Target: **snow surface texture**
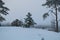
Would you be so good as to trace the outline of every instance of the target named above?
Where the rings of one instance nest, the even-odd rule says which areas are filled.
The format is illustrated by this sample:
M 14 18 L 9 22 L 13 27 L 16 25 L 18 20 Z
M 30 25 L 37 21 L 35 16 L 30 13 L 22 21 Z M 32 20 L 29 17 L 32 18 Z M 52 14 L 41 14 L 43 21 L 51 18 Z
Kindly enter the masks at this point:
M 60 33 L 53 32 L 41 29 L 30 28 L 26 28 L 16 27 L 0 27 L 0 40 L 42 40 L 40 39 L 44 38 L 44 40 L 60 40 Z

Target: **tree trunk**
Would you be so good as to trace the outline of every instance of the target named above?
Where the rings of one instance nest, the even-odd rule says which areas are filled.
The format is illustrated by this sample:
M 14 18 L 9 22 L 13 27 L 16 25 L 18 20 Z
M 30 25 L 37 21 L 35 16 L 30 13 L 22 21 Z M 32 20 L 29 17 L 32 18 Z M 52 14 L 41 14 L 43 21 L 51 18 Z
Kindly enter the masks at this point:
M 0 21 L 0 25 L 1 27 L 1 23 Z
M 55 8 L 56 14 L 56 30 L 54 31 L 58 32 L 58 20 L 57 9 L 57 5 L 55 3 L 55 6 L 56 10 Z

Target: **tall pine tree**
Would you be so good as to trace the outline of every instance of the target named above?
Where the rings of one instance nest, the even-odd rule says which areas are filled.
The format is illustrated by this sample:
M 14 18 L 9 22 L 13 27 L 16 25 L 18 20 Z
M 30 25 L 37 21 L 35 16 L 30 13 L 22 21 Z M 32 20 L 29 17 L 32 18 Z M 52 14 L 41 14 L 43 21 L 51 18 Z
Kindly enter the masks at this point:
M 6 12 L 9 10 L 6 6 L 5 8 L 4 5 L 5 3 L 1 0 L 0 0 L 0 27 L 1 25 L 1 21 L 2 23 L 5 19 L 5 18 L 1 16 L 1 14 L 5 15 L 9 14 Z
M 58 10 L 60 13 L 60 0 L 46 0 L 46 3 L 42 5 L 45 6 L 49 6 L 47 7 L 52 9 L 54 10 L 49 10 L 49 12 L 53 13 L 55 15 L 56 25 L 56 30 L 54 31 L 58 32 Z M 46 12 L 43 16 L 44 19 L 48 16 L 50 15 L 47 13 Z M 55 13 L 54 11 L 55 9 Z
M 23 18 L 25 19 L 25 27 L 35 26 L 33 25 L 36 24 L 32 18 L 31 16 L 32 16 L 30 13 L 29 11 L 27 15 L 26 14 L 27 18 Z

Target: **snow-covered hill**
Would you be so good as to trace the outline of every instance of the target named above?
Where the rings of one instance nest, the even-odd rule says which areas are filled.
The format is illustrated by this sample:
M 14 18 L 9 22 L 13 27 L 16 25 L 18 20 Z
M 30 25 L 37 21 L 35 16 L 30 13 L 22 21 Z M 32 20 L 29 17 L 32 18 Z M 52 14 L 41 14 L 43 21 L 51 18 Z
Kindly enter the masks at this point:
M 46 40 L 60 40 L 60 33 L 53 32 L 41 29 L 30 28 L 26 28 L 16 27 L 0 27 L 0 40 L 41 40 L 43 38 Z

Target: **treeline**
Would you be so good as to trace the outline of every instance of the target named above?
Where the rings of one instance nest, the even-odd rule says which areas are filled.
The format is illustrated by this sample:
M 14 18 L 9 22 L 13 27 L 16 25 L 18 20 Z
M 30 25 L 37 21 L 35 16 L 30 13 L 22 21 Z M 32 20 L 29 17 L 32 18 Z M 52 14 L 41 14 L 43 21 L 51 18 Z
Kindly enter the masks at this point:
M 36 24 L 32 18 L 31 16 L 33 15 L 31 14 L 30 13 L 29 11 L 28 14 L 27 13 L 26 18 L 24 18 L 25 21 L 24 22 L 18 19 L 14 20 L 11 24 L 11 26 L 20 26 L 27 27 L 34 26 Z
M 30 26 L 34 27 L 34 25 L 38 24 L 36 23 L 35 22 L 31 16 L 33 15 L 29 12 L 28 13 L 26 16 L 26 18 L 24 18 L 24 22 L 21 20 L 17 19 L 13 20 L 10 24 L 6 24 L 5 26 L 17 26 L 18 27 L 20 26 L 23 27 L 21 26 L 26 27 L 32 27 Z M 0 26 L 2 26 L 1 24 Z

